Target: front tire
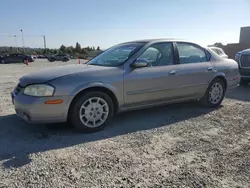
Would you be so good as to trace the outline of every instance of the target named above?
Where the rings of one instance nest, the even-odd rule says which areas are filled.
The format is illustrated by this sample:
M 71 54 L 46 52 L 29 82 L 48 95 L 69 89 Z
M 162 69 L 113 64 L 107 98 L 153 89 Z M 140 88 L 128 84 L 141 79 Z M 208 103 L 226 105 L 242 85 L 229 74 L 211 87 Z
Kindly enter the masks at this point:
M 221 79 L 217 78 L 213 80 L 209 86 L 204 97 L 201 100 L 202 104 L 208 107 L 215 108 L 219 107 L 223 100 L 225 95 L 226 87 L 225 83 L 224 83 Z
M 63 62 L 66 62 L 70 60 L 66 58 L 65 58 L 64 57 Z
M 79 130 L 85 132 L 96 132 L 102 130 L 105 126 L 112 118 L 114 115 L 114 106 L 111 98 L 106 94 L 102 92 L 95 91 L 84 94 L 75 100 L 74 100 L 70 110 L 69 117 L 69 122 L 75 127 Z

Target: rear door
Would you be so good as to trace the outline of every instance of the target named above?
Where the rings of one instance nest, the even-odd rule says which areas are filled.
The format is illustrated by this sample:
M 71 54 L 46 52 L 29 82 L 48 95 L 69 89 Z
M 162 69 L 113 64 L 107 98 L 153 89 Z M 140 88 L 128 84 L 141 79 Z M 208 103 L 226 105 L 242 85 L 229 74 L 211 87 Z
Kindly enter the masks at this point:
M 177 81 L 179 85 L 180 89 L 180 91 L 182 94 L 182 98 L 190 98 L 203 96 L 209 84 L 209 83 L 213 77 L 215 71 L 214 68 L 213 63 L 210 62 L 210 54 L 206 50 L 199 46 L 195 44 L 191 43 L 180 42 L 176 42 L 175 44 L 179 59 L 179 64 L 177 68 L 176 69 L 176 73 L 178 73 L 178 77 Z
M 16 61 L 19 62 L 23 62 L 26 58 L 24 54 L 18 54 L 16 58 Z

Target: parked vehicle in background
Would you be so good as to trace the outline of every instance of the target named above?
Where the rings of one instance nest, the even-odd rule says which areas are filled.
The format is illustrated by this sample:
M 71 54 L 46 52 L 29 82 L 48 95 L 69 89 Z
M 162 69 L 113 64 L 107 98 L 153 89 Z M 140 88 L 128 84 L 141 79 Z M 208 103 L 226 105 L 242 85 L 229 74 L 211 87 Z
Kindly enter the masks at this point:
M 30 56 L 34 59 L 37 59 L 37 55 L 32 55 Z
M 222 48 L 216 47 L 208 47 L 211 49 L 216 53 L 223 58 L 228 58 L 228 56 L 224 51 Z
M 24 76 L 20 79 L 19 83 L 12 93 L 12 97 L 16 112 L 22 118 L 29 122 L 38 123 L 64 122 L 68 121 L 78 129 L 89 132 L 97 131 L 104 128 L 105 124 L 110 121 L 115 114 L 124 111 L 154 106 L 167 103 L 180 102 L 190 100 L 198 100 L 207 107 L 219 107 L 227 89 L 238 85 L 240 77 L 238 70 L 238 65 L 234 60 L 221 58 L 213 53 L 210 49 L 206 49 L 196 44 L 184 41 L 162 39 L 160 40 L 145 40 L 123 43 L 110 48 L 91 60 L 87 64 L 63 66 L 49 69 L 36 73 Z
M 4 55 L 0 57 L 0 62 L 1 64 L 12 63 L 17 63 L 21 62 L 25 63 L 27 59 L 30 62 L 34 62 L 34 58 L 33 57 L 29 55 L 22 54 L 16 53 L 18 54 L 14 54 Z
M 241 76 L 241 82 L 240 80 L 241 85 L 248 85 L 250 81 L 250 49 L 246 49 L 242 51 L 241 51 L 236 54 L 235 59 L 238 63 L 239 67 L 239 72 Z
M 57 55 L 52 55 L 48 57 L 48 60 L 51 62 L 57 61 L 61 61 L 66 62 L 70 60 L 70 56 L 66 54 L 55 54 Z
M 47 57 L 44 55 L 38 55 L 37 58 L 40 59 L 45 59 Z

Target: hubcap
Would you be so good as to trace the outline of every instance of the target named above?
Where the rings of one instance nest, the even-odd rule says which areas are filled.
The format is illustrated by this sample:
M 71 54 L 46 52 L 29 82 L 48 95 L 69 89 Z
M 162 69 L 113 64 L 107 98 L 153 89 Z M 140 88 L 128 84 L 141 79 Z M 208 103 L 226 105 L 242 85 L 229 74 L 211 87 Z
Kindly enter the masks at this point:
M 219 83 L 214 83 L 211 88 L 209 94 L 209 99 L 211 103 L 216 104 L 222 99 L 223 95 L 223 88 L 221 84 Z
M 2 59 L 1 62 L 3 65 L 5 62 L 5 60 Z
M 107 102 L 103 99 L 99 97 L 92 97 L 85 101 L 82 105 L 79 112 L 80 119 L 83 124 L 88 127 L 93 128 L 101 126 L 104 123 L 108 116 L 109 112 L 109 108 Z

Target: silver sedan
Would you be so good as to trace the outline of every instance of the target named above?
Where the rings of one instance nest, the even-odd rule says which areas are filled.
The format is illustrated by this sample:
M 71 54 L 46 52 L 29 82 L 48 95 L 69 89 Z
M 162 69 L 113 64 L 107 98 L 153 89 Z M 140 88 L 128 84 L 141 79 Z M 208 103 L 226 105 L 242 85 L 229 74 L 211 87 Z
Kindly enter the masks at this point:
M 159 40 L 146 40 L 129 42 L 115 45 L 91 60 L 87 64 L 62 66 L 27 75 L 21 78 L 19 83 L 12 93 L 13 104 L 18 115 L 27 121 L 33 123 L 69 122 L 82 131 L 91 132 L 102 129 L 112 118 L 116 114 L 123 111 L 137 109 L 170 103 L 191 100 L 198 100 L 207 107 L 218 107 L 221 103 L 227 89 L 237 86 L 239 82 L 240 78 L 238 70 L 238 65 L 234 60 L 222 58 L 211 50 L 190 42 L 177 40 L 157 39 Z

